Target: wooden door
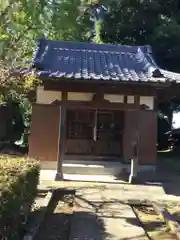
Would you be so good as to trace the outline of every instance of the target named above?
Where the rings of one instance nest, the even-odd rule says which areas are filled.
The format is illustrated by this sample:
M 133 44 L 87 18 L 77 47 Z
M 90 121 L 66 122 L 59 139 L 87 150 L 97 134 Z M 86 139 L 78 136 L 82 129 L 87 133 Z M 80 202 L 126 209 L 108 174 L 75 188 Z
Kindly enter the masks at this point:
M 93 133 L 97 136 L 94 139 L 93 155 L 99 155 L 101 156 L 106 155 L 104 156 L 108 155 L 109 149 L 109 144 L 111 136 L 111 125 L 110 127 L 111 121 L 111 115 L 109 112 L 105 111 L 96 111 L 96 115 L 95 129 L 96 133 Z
M 82 155 L 80 154 L 86 155 L 90 155 L 92 150 L 93 133 L 94 121 L 94 110 L 78 109 L 76 110 L 69 110 L 67 111 L 66 132 L 66 142 L 65 153 L 68 154 L 73 154 Z
M 66 154 L 70 154 L 102 156 L 120 156 L 122 152 L 122 139 L 123 121 L 123 116 L 122 112 L 116 111 L 89 110 L 85 109 L 78 109 L 76 110 L 71 110 L 67 111 L 67 127 L 66 134 L 67 132 L 66 141 L 66 146 L 65 150 Z
M 96 112 L 97 116 L 96 127 L 96 138 L 94 141 L 93 155 L 106 156 L 120 156 L 122 152 L 122 138 L 123 120 L 123 116 L 122 112 L 118 111 L 109 111 L 97 110 Z

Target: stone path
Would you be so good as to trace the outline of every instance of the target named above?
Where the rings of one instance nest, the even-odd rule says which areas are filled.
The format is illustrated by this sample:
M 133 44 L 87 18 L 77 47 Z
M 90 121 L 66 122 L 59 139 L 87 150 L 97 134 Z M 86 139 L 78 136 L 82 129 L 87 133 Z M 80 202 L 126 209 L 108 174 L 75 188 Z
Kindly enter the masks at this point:
M 180 192 L 178 189 L 179 183 L 161 183 L 154 185 L 133 185 L 118 183 L 90 183 L 71 181 L 58 182 L 48 181 L 43 181 L 40 183 L 46 186 L 53 187 L 72 188 L 76 189 L 76 204 L 72 218 L 71 231 L 71 240 L 124 240 L 131 240 L 135 239 L 140 240 L 147 239 L 143 230 L 139 224 L 134 213 L 130 207 L 124 204 L 128 200 L 141 200 L 139 201 L 147 200 L 163 202 L 167 202 L 180 201 Z
M 102 192 L 89 189 L 85 192 L 91 195 L 96 195 L 96 201 L 91 201 L 87 196 L 81 195 L 81 191 L 77 191 L 76 201 L 76 205 L 75 207 L 71 225 L 72 226 L 70 240 L 117 240 L 139 239 L 140 240 L 147 239 L 144 230 L 140 225 L 135 215 L 130 206 L 116 201 L 112 201 L 107 197 L 102 196 Z

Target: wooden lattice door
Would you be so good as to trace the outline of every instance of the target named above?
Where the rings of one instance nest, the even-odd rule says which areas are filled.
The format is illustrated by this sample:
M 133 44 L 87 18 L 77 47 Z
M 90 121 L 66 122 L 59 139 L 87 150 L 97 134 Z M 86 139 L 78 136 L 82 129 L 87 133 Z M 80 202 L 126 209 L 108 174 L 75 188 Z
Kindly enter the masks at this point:
M 99 156 L 111 156 L 115 155 L 117 156 L 121 155 L 122 141 L 123 119 L 123 113 L 119 111 L 104 111 L 96 109 L 89 110 L 85 109 L 79 109 L 75 110 L 71 110 L 67 111 L 67 122 L 66 153 L 69 154 L 81 154 Z
M 122 146 L 122 142 L 123 122 L 123 113 L 119 111 L 107 111 L 97 110 L 96 113 L 96 139 L 94 139 L 94 145 L 93 152 L 95 155 L 108 156 L 120 156 L 122 151 L 121 152 Z

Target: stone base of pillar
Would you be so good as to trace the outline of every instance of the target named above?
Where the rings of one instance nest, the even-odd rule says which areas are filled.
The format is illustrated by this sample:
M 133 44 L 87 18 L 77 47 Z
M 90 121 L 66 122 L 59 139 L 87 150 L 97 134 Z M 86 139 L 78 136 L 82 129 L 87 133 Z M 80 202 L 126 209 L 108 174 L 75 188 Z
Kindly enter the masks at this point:
M 63 175 L 64 174 L 60 173 L 57 172 L 55 177 L 55 181 L 60 181 L 64 180 Z
M 129 177 L 128 183 L 131 184 L 138 184 L 139 182 L 137 178 L 138 177 L 135 177 L 131 175 Z
M 137 158 L 133 158 L 135 159 L 131 159 L 131 168 L 130 170 L 129 181 L 127 182 L 131 183 L 135 183 L 137 178 L 137 170 L 138 162 Z

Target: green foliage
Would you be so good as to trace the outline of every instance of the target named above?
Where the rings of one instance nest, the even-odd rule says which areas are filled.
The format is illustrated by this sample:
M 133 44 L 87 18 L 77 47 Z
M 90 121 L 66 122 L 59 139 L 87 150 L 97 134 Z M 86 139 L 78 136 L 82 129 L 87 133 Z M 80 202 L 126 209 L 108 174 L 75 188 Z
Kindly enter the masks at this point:
M 105 17 L 103 25 L 101 31 L 101 37 L 104 42 L 123 44 L 150 45 L 153 47 L 153 52 L 158 63 L 162 67 L 175 71 L 180 71 L 179 63 L 180 61 L 180 49 L 179 45 L 180 37 L 180 9 L 178 5 L 178 1 L 169 0 L 165 1 L 161 0 L 116 0 L 109 3 L 105 1 L 109 7 L 109 10 Z
M 180 72 L 180 11 L 180 6 L 179 1 L 169 0 L 101 0 L 52 0 L 48 1 L 44 0 L 1 0 L 0 3 L 0 93 L 0 103 L 6 101 L 7 96 L 11 96 L 12 89 L 16 94 L 16 98 L 20 104 L 20 112 L 22 113 L 27 129 L 30 124 L 30 120 L 31 108 L 27 100 L 28 93 L 35 88 L 38 82 L 35 76 L 27 76 L 24 78 L 12 77 L 10 69 L 17 66 L 28 67 L 25 61 L 31 59 L 36 39 L 44 35 L 50 39 L 64 40 L 87 41 L 90 28 L 89 14 L 88 10 L 93 4 L 98 3 L 103 4 L 108 10 L 103 21 L 96 22 L 96 35 L 93 40 L 98 43 L 136 44 L 141 45 L 147 44 L 153 46 L 153 53 L 157 62 L 161 67 Z M 167 105 L 168 115 L 172 112 Z
M 12 144 L 15 143 L 19 145 L 27 146 L 27 136 L 29 133 L 31 117 L 32 106 L 29 100 L 22 94 L 20 94 L 15 91 L 12 90 L 7 93 L 5 101 L 6 101 L 6 105 L 3 107 L 7 109 L 5 111 L 1 106 L 0 110 L 0 114 L 3 116 L 0 118 L 0 125 L 4 126 L 3 128 L 5 132 L 0 133 L 0 141 L 5 140 Z
M 43 35 L 44 35 L 51 39 L 71 40 L 75 40 L 80 41 L 87 40 L 86 33 L 88 29 L 88 18 L 84 16 L 83 12 L 86 1 L 76 0 L 54 0 L 50 1 L 40 0 L 36 1 L 32 0 L 31 1 L 23 0 L 14 1 L 10 0 L 5 0 L 7 1 L 0 2 L 0 50 L 1 48 L 0 56 L 3 61 L 6 61 L 12 65 L 24 65 L 24 59 L 30 59 L 35 45 L 35 40 Z
M 44 35 L 50 39 L 70 40 L 83 41 L 87 40 L 88 23 L 88 16 L 84 15 L 84 7 L 88 1 L 74 0 L 51 0 L 53 1 L 40 0 L 36 1 L 32 0 L 29 1 L 25 0 L 2 0 L 0 3 L 0 103 L 7 102 L 7 98 L 11 98 L 20 104 L 20 112 L 22 113 L 27 132 L 30 124 L 31 107 L 27 99 L 29 92 L 34 90 L 39 82 L 34 75 L 21 77 L 13 76 L 11 70 L 12 68 L 21 67 L 29 67 L 26 62 L 26 61 L 31 59 L 35 45 L 36 39 Z
M 100 20 L 96 22 L 95 27 L 95 34 L 96 34 L 93 40 L 95 43 L 102 44 L 103 42 L 101 38 L 101 31 L 103 22 L 104 21 Z
M 39 163 L 31 159 L 3 156 L 5 157 L 0 157 L 0 195 L 1 199 L 0 204 L 0 238 L 3 239 L 13 240 L 17 240 L 21 239 L 21 235 L 25 228 L 26 221 L 35 198 L 37 194 L 37 187 L 39 179 Z

